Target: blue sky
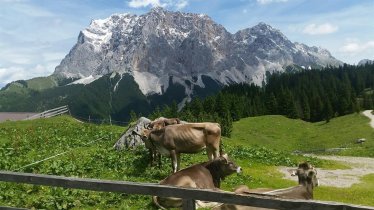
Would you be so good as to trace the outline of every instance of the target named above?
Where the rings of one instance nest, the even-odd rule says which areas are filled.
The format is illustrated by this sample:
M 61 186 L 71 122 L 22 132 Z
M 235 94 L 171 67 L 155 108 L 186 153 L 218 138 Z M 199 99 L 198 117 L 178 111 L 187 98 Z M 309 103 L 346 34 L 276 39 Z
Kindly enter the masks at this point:
M 79 31 L 87 27 L 92 19 L 103 19 L 114 13 L 131 13 L 140 15 L 145 13 L 155 6 L 161 6 L 169 10 L 196 13 L 203 13 L 209 15 L 213 20 L 222 25 L 230 32 L 234 33 L 238 30 L 254 26 L 259 22 L 264 22 L 280 30 L 293 42 L 301 42 L 311 46 L 320 46 L 327 49 L 337 58 L 345 62 L 353 64 L 364 58 L 374 59 L 374 4 L 374 0 L 0 0 L 0 88 L 12 81 L 22 79 L 28 79 L 39 76 L 47 76 L 53 73 L 54 69 L 77 41 Z

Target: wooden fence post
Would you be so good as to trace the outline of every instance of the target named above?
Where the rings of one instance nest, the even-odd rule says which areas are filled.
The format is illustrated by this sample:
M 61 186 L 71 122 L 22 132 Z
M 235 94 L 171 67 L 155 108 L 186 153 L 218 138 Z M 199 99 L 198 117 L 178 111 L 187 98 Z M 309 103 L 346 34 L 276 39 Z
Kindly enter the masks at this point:
M 195 200 L 191 199 L 183 199 L 182 205 L 182 209 L 185 210 L 196 210 Z

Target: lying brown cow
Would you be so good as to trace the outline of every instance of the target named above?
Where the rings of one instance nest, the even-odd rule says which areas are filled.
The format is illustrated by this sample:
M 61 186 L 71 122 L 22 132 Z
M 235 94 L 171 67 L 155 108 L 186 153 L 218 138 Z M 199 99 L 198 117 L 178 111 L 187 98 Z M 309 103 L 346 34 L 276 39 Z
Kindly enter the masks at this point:
M 234 163 L 228 159 L 227 155 L 225 154 L 214 160 L 194 165 L 179 171 L 169 176 L 160 182 L 161 185 L 171 185 L 181 187 L 208 189 L 219 190 L 220 184 L 225 177 L 230 175 L 236 172 L 239 173 L 241 172 L 241 168 Z M 181 207 L 182 203 L 182 199 L 178 198 L 170 198 L 172 197 L 165 198 L 154 196 L 153 201 L 158 207 L 163 209 L 168 208 L 172 208 Z
M 158 130 L 152 129 L 153 130 L 145 129 L 143 131 L 144 141 L 150 141 L 150 144 L 154 146 L 159 153 L 166 156 L 171 157 L 172 162 L 172 166 L 173 172 L 178 171 L 180 166 L 180 153 L 196 153 L 206 148 L 208 159 L 211 160 L 219 156 L 219 150 L 221 134 L 221 129 L 218 123 L 211 123 L 205 122 L 207 123 L 191 123 L 170 125 L 162 128 Z
M 298 176 L 299 185 L 298 186 L 282 189 L 275 190 L 263 188 L 257 189 L 250 189 L 244 185 L 239 186 L 235 191 L 236 194 L 249 195 L 253 194 L 260 195 L 269 195 L 281 198 L 292 199 L 307 199 L 305 200 L 313 199 L 313 191 L 314 187 L 318 186 L 319 182 L 316 176 L 317 172 L 315 168 L 310 164 L 305 162 L 300 164 L 299 165 L 298 169 L 289 170 L 292 176 Z M 243 210 L 266 209 L 264 208 L 252 207 L 248 206 L 244 206 L 229 204 L 223 204 L 219 206 L 212 209 L 217 210 Z

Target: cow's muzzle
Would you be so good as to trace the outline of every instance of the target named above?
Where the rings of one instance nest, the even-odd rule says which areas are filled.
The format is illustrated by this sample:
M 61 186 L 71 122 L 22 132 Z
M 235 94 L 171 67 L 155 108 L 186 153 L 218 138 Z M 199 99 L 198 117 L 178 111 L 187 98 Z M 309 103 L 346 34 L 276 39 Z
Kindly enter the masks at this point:
M 238 174 L 242 172 L 242 168 L 240 167 L 241 166 L 237 167 L 236 171 Z

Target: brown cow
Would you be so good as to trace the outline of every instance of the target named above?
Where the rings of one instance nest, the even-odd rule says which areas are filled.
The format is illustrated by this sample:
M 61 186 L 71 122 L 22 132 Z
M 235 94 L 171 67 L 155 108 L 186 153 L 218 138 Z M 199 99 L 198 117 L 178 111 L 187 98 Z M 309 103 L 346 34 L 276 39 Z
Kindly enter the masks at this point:
M 211 123 L 205 122 L 207 123 L 191 123 L 170 125 L 162 128 L 159 130 L 151 129 L 153 130 L 144 129 L 143 131 L 144 141 L 149 141 L 156 148 L 159 153 L 166 156 L 171 157 L 172 163 L 173 172 L 178 171 L 180 166 L 180 153 L 196 153 L 206 148 L 208 159 L 211 160 L 219 156 L 219 150 L 221 134 L 221 129 L 218 123 Z
M 159 130 L 164 127 L 170 125 L 179 124 L 182 122 L 178 119 L 180 118 L 168 118 L 160 117 L 149 123 L 148 128 L 148 129 L 152 129 Z
M 194 165 L 184 169 L 172 174 L 160 182 L 159 184 L 164 185 L 169 185 L 181 187 L 195 188 L 206 189 L 219 190 L 221 180 L 224 180 L 225 177 L 230 175 L 236 172 L 239 173 L 241 172 L 241 167 L 237 166 L 234 162 L 230 161 L 227 155 L 225 154 L 218 158 L 210 161 Z M 169 197 L 165 198 L 153 196 L 153 202 L 160 208 L 170 208 L 181 207 L 182 203 L 182 199 Z M 197 202 L 198 204 L 202 202 Z
M 305 162 L 305 163 L 300 163 L 298 169 L 289 170 L 292 176 L 298 176 L 299 185 L 298 186 L 282 189 L 274 190 L 265 188 L 255 189 L 250 189 L 244 185 L 239 186 L 235 191 L 236 194 L 249 195 L 253 194 L 260 195 L 268 195 L 277 197 L 281 198 L 292 199 L 307 199 L 305 200 L 313 199 L 313 191 L 314 187 L 318 186 L 319 182 L 316 176 L 317 172 L 315 168 L 310 164 Z M 266 209 L 264 208 L 252 207 L 248 206 L 244 206 L 229 204 L 223 204 L 219 206 L 212 209 L 215 210 L 252 210 L 257 209 L 255 210 Z
M 180 124 L 182 122 L 177 118 L 170 118 L 160 117 L 150 122 L 147 126 L 148 129 L 152 129 L 159 130 L 164 127 L 170 125 L 176 124 Z M 161 168 L 162 162 L 161 155 L 148 139 L 144 141 L 144 138 L 142 138 L 144 142 L 145 143 L 145 147 L 149 150 L 150 158 L 150 164 L 151 166 L 155 165 L 156 162 L 158 166 L 160 168 Z

